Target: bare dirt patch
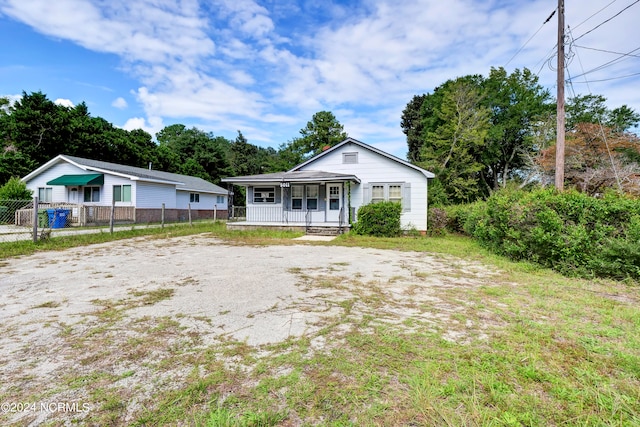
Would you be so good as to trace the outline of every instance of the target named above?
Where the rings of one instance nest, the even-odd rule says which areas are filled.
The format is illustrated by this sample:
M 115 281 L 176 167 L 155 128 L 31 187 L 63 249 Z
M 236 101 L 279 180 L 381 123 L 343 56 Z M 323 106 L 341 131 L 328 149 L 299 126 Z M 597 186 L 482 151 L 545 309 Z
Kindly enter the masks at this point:
M 1 424 L 34 425 L 47 421 L 127 425 L 154 408 L 155 396 L 185 387 L 189 378 L 206 370 L 230 368 L 242 357 L 241 346 L 256 348 L 304 335 L 311 337 L 314 351 L 322 351 L 324 338 L 316 332 L 335 319 L 361 319 L 369 316 L 373 322 L 397 325 L 410 329 L 418 325 L 442 334 L 445 339 L 462 343 L 470 339 L 482 339 L 488 330 L 500 324 L 492 315 L 478 323 L 465 318 L 465 311 L 476 303 L 458 297 L 466 287 L 491 286 L 495 274 L 481 265 L 418 253 L 371 249 L 303 245 L 258 247 L 230 245 L 202 235 L 162 240 L 141 238 L 11 259 L 0 270 L 0 287 L 3 297 L 0 303 L 0 403 L 15 403 L 15 411 L 0 413 Z

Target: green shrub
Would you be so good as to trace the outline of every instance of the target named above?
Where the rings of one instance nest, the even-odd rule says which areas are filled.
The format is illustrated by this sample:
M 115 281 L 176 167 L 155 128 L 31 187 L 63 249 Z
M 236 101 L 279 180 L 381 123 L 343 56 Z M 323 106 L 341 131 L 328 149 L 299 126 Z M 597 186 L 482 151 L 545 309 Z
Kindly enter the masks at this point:
M 32 191 L 26 188 L 26 184 L 16 177 L 12 177 L 2 186 L 0 188 L 0 200 L 30 200 L 32 197 Z
M 586 277 L 594 276 L 623 278 L 628 277 L 640 279 L 640 201 L 610 193 L 599 199 L 574 191 L 558 193 L 553 189 L 539 189 L 531 192 L 510 190 L 495 193 L 487 201 L 456 210 L 455 227 L 462 225 L 465 232 L 479 240 L 482 245 L 495 252 L 517 260 L 530 260 L 552 268 L 565 274 Z
M 357 217 L 357 221 L 354 225 L 353 229 L 356 234 L 367 235 L 382 237 L 392 237 L 400 235 L 402 231 L 401 227 L 400 218 L 402 209 L 401 204 L 393 202 L 380 202 L 362 206 L 358 210 Z

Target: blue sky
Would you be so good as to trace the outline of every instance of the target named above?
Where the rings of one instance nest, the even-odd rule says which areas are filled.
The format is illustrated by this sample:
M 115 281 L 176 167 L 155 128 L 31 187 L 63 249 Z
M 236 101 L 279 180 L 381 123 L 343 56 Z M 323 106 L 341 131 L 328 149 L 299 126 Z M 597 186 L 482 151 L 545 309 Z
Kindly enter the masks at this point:
M 292 0 L 0 0 L 0 39 L 4 41 L 0 59 L 0 97 L 40 91 L 58 102 L 74 105 L 85 101 L 92 115 L 99 116 L 124 129 L 143 128 L 153 135 L 165 126 L 180 122 L 233 140 L 240 129 L 252 144 L 275 147 L 296 137 L 316 111 L 332 110 L 349 135 L 403 158 L 407 153 L 406 143 L 400 127 L 401 112 L 414 95 L 430 92 L 448 79 L 470 74 L 488 75 L 490 67 L 528 68 L 539 75 L 540 82 L 555 95 L 556 72 L 546 65 L 547 58 L 555 65 L 557 19 L 542 25 L 557 5 L 557 0 L 416 0 L 402 3 L 395 0 L 296 1 Z M 582 77 L 567 87 L 567 95 L 591 93 L 605 95 L 611 108 L 626 104 L 640 113 L 640 53 L 636 27 L 640 21 L 640 4 L 633 0 L 566 0 L 566 22 L 576 40 L 568 67 L 569 75 L 576 76 L 614 60 L 613 64 Z

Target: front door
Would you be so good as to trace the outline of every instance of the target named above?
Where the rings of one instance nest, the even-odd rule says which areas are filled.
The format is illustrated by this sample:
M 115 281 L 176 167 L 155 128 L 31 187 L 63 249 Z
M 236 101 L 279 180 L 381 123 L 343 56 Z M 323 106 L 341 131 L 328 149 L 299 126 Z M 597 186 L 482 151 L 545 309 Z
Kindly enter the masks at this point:
M 326 218 L 326 222 L 339 222 L 339 216 L 341 211 L 342 205 L 342 184 L 327 184 L 326 190 L 327 190 Z

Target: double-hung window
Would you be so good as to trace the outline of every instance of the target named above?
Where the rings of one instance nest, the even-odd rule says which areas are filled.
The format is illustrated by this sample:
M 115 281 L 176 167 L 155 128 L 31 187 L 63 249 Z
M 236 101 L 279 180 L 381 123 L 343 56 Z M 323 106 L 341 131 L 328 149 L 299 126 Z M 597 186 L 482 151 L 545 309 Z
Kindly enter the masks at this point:
M 52 187 L 40 187 L 42 188 L 38 188 L 38 196 L 39 202 L 51 202 L 52 200 Z
M 291 190 L 292 210 L 302 210 L 303 204 L 304 186 L 300 185 L 292 185 Z
M 84 202 L 100 202 L 100 187 L 84 187 Z
M 385 195 L 385 185 L 372 185 L 371 190 L 371 201 L 372 203 L 376 203 L 381 202 L 386 200 Z
M 115 202 L 131 202 L 131 185 L 113 185 L 113 196 Z
M 403 207 L 403 211 L 410 211 L 410 183 L 373 183 L 365 187 L 365 203 L 377 203 L 385 201 L 400 203 Z
M 255 187 L 253 195 L 253 203 L 275 203 L 275 187 Z
M 318 204 L 319 186 L 315 185 L 307 185 L 306 188 L 306 206 L 307 210 L 318 210 Z

